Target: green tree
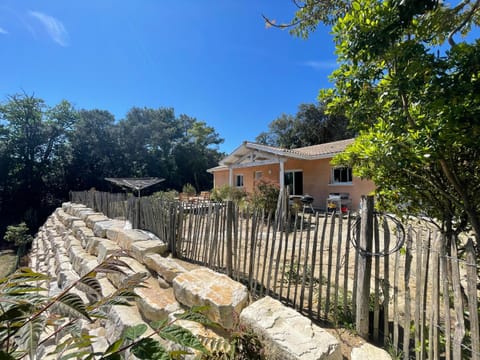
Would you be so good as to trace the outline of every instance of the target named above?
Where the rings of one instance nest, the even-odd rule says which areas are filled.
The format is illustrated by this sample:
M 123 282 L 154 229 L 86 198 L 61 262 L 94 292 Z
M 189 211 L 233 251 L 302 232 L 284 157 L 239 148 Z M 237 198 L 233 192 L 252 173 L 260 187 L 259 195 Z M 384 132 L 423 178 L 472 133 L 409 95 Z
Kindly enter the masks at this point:
M 181 188 L 184 184 L 189 183 L 193 185 L 199 191 L 211 189 L 213 187 L 212 176 L 206 172 L 207 169 L 216 166 L 223 155 L 218 150 L 218 145 L 222 143 L 223 141 L 213 127 L 207 126 L 206 123 L 182 114 L 179 119 L 184 130 L 182 138 L 175 148 L 174 155 L 177 170 L 176 174 L 177 188 Z
M 62 156 L 67 140 L 67 135 L 76 119 L 76 112 L 68 102 L 64 101 L 53 107 L 48 107 L 42 99 L 24 94 L 18 94 L 8 97 L 5 103 L 0 105 L 0 163 L 2 170 L 0 201 L 2 219 L 2 223 L 14 223 L 22 219 L 26 220 L 30 228 L 36 228 L 43 220 L 47 213 L 52 210 L 47 206 L 52 204 L 54 199 L 59 197 L 65 186 L 58 186 L 64 183 L 63 174 L 54 172 L 58 169 L 58 164 L 63 161 Z M 40 209 L 46 209 L 44 214 Z
M 323 106 L 312 104 L 301 104 L 295 116 L 283 114 L 269 124 L 269 130 L 257 136 L 256 141 L 263 144 L 285 148 L 296 148 L 314 145 L 344 139 L 350 138 L 354 135 L 348 128 L 348 120 L 343 116 L 327 115 Z
M 16 225 L 12 225 L 8 226 L 5 234 L 4 239 L 6 242 L 13 243 L 18 249 L 17 255 L 18 259 L 26 254 L 26 248 L 33 240 L 33 236 L 29 234 L 29 230 L 25 222 Z
M 377 194 L 383 205 L 391 210 L 396 210 L 399 203 L 405 211 L 423 214 L 437 220 L 444 231 L 450 234 L 472 228 L 478 244 L 480 240 L 480 168 L 479 144 L 480 126 L 480 41 L 467 36 L 473 27 L 478 29 L 480 1 L 439 2 L 435 0 L 401 1 L 357 0 L 352 2 L 338 1 L 308 1 L 298 2 L 300 7 L 291 23 L 293 34 L 305 37 L 321 23 L 332 24 L 339 66 L 331 75 L 335 87 L 321 91 L 320 97 L 328 106 L 329 112 L 346 114 L 352 127 L 359 135 L 354 144 L 336 161 L 353 165 L 357 175 L 374 180 L 377 185 Z
M 67 170 L 69 190 L 83 190 L 93 188 L 101 189 L 106 187 L 104 177 L 116 177 L 120 164 L 122 158 L 117 139 L 117 129 L 114 116 L 107 111 L 95 109 L 93 110 L 80 110 L 78 119 L 69 136 L 70 152 L 70 159 Z

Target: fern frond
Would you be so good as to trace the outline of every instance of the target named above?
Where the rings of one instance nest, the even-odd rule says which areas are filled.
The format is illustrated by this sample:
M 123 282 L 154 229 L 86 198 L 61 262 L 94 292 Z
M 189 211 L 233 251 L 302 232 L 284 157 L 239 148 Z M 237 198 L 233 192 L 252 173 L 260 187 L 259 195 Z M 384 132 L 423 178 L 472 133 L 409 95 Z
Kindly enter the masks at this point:
M 26 323 L 20 328 L 18 333 L 19 337 L 16 340 L 19 349 L 23 350 L 28 353 L 31 359 L 35 359 L 40 338 L 45 328 L 46 318 L 45 316 L 38 316 L 38 317 Z
M 76 288 L 85 293 L 88 298 L 91 299 L 92 302 L 97 301 L 103 296 L 100 282 L 94 277 L 82 277 L 76 284 Z
M 192 332 L 187 329 L 177 325 L 172 324 L 165 327 L 158 332 L 159 336 L 164 339 L 169 340 L 181 345 L 198 350 L 204 353 L 208 352 L 203 345 Z
M 58 297 L 52 307 L 52 311 L 57 313 L 61 315 L 73 318 L 82 318 L 90 321 L 91 322 L 93 321 L 90 317 L 83 301 L 78 294 L 71 293 L 65 293 Z

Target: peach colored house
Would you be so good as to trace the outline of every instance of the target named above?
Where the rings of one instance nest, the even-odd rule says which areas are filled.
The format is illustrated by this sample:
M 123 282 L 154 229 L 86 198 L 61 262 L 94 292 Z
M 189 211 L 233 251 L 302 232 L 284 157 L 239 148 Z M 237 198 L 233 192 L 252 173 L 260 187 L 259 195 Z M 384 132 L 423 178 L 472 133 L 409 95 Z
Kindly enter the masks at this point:
M 214 175 L 214 187 L 218 188 L 224 185 L 242 187 L 248 192 L 252 192 L 257 182 L 261 180 L 265 180 L 276 183 L 283 189 L 288 185 L 292 197 L 306 195 L 310 195 L 314 198 L 313 205 L 316 209 L 326 209 L 331 200 L 338 201 L 341 197 L 341 206 L 354 210 L 358 209 L 361 196 L 371 193 L 375 189 L 374 182 L 366 180 L 352 176 L 352 168 L 331 166 L 330 160 L 337 154 L 342 152 L 355 139 L 349 139 L 329 143 L 294 149 L 286 149 L 249 142 L 245 142 L 220 162 L 219 166 L 206 170 Z

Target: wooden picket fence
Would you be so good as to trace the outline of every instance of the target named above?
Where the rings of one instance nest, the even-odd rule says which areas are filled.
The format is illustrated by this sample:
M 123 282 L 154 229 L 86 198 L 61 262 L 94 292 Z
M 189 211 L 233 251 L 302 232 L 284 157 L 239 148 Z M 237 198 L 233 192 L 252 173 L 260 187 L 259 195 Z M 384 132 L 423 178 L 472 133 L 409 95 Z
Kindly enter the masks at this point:
M 396 358 L 411 359 L 480 359 L 480 341 L 478 317 L 478 266 L 473 241 L 467 238 L 447 244 L 445 237 L 428 223 L 418 220 L 404 225 L 394 217 L 365 210 L 362 214 L 308 213 L 290 211 L 285 197 L 281 198 L 275 212 L 266 213 L 261 210 L 228 202 L 224 203 L 205 202 L 189 203 L 95 192 L 77 192 L 71 194 L 71 201 L 84 204 L 104 213 L 110 217 L 122 217 L 130 220 L 134 227 L 151 231 L 168 243 L 173 256 L 223 272 L 246 285 L 254 298 L 272 296 L 325 326 L 345 326 L 355 328 L 359 334 L 381 344 Z M 462 247 L 462 256 L 458 255 L 457 243 Z M 365 203 L 364 208 L 371 208 L 372 204 Z

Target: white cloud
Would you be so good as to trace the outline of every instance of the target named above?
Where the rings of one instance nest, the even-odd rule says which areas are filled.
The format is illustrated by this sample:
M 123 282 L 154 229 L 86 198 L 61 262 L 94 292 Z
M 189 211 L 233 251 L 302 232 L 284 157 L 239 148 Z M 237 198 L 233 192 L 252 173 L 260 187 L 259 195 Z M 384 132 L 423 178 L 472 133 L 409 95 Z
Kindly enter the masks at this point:
M 0 27 L 0 34 L 5 34 L 3 35 L 8 34 L 8 30 L 7 32 L 4 28 Z
M 338 64 L 334 61 L 306 61 L 301 64 L 304 66 L 310 67 L 316 70 L 325 70 L 334 69 L 338 67 Z
M 34 11 L 30 11 L 29 14 L 39 20 L 43 25 L 45 29 L 52 39 L 53 41 L 62 46 L 68 46 L 68 33 L 65 28 L 62 22 L 55 18 L 46 14 L 39 12 Z

